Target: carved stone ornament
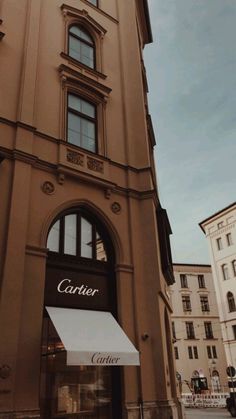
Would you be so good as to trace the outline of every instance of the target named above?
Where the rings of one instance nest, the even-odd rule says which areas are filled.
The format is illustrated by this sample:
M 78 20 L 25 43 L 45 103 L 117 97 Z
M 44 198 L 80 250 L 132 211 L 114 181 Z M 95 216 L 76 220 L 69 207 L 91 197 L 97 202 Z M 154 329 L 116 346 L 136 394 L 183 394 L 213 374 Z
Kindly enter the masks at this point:
M 89 157 L 87 157 L 87 168 L 94 171 L 101 173 L 105 172 L 104 171 L 103 162 L 100 161 Z
M 119 214 L 121 211 L 121 205 L 117 202 L 113 202 L 111 206 L 112 211 L 116 214 Z
M 53 183 L 49 181 L 45 181 L 42 186 L 42 191 L 47 194 L 50 195 L 54 193 L 55 191 L 55 187 Z
M 67 161 L 70 161 L 68 162 L 81 166 L 85 165 L 84 164 L 84 156 L 81 154 L 80 153 L 69 150 L 67 150 Z
M 5 379 L 9 377 L 11 373 L 11 367 L 5 364 L 1 366 L 0 369 L 0 377 L 3 379 Z

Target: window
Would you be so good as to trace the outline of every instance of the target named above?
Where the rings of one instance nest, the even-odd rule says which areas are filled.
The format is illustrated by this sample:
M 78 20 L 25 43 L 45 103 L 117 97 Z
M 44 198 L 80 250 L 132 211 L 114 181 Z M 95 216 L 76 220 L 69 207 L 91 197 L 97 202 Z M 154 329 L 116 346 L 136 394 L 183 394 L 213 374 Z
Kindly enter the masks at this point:
M 233 275 L 236 276 L 236 260 L 233 260 L 232 263 Z
M 189 359 L 193 359 L 193 356 L 192 347 L 190 347 L 192 346 L 188 347 L 188 351 Z
M 215 337 L 213 336 L 212 323 L 210 322 L 204 322 L 205 332 L 206 339 L 212 339 Z
M 220 239 L 219 237 L 217 240 L 216 238 L 217 249 L 220 250 L 223 248 L 222 241 L 221 237 Z
M 86 101 L 80 97 L 73 94 L 68 94 L 68 115 L 67 138 L 68 142 L 75 145 L 83 148 L 90 151 L 95 152 L 97 148 L 96 143 L 96 107 L 91 103 Z
M 181 289 L 182 288 L 188 288 L 187 275 L 185 274 L 180 274 Z
M 172 322 L 172 336 L 175 341 L 176 339 L 176 333 L 175 328 L 175 324 L 176 323 Z
M 208 312 L 210 311 L 208 297 L 206 296 L 200 296 L 200 300 L 202 312 Z
M 229 279 L 229 275 L 228 266 L 225 264 L 224 264 L 221 266 L 223 278 L 224 280 L 228 280 Z
M 198 275 L 198 280 L 199 288 L 205 288 L 205 280 L 204 275 Z
M 218 357 L 217 356 L 216 347 L 214 346 L 212 346 L 212 354 L 214 359 Z
M 198 350 L 196 346 L 193 347 L 194 357 L 196 359 L 198 359 Z
M 187 339 L 195 339 L 195 335 L 193 322 L 186 322 L 186 329 Z
M 175 359 L 179 359 L 178 347 L 174 347 Z
M 227 245 L 230 246 L 233 244 L 232 237 L 231 233 L 226 234 L 226 237 Z
M 188 351 L 189 359 L 194 359 L 192 358 L 198 359 L 198 350 L 196 346 L 191 347 L 190 345 L 188 348 Z
M 186 313 L 186 311 L 191 311 L 191 304 L 190 297 L 189 295 L 186 295 L 182 296 L 182 299 L 183 309 Z
M 236 340 L 236 325 L 234 325 L 232 326 L 233 334 L 233 339 Z
M 69 56 L 80 62 L 85 65 L 93 69 L 95 68 L 95 47 L 94 42 L 89 33 L 82 27 L 78 25 L 74 25 L 69 28 L 69 39 L 68 52 Z
M 99 5 L 97 3 L 99 2 L 96 0 L 87 0 L 87 1 L 97 7 Z
M 217 357 L 216 347 L 214 346 L 207 346 L 207 351 L 208 359 L 216 359 Z
M 227 298 L 229 310 L 229 312 L 233 312 L 236 311 L 236 308 L 234 296 L 232 293 L 233 292 L 228 292 L 227 294 Z
M 94 222 L 84 215 L 83 211 L 79 211 L 74 213 L 63 216 L 53 224 L 49 232 L 47 243 L 48 251 L 59 253 L 63 255 L 72 256 L 79 258 L 93 259 L 93 260 L 105 262 L 108 260 L 106 246 L 101 234 Z
M 217 225 L 218 229 L 222 228 L 223 226 L 223 222 L 219 222 Z

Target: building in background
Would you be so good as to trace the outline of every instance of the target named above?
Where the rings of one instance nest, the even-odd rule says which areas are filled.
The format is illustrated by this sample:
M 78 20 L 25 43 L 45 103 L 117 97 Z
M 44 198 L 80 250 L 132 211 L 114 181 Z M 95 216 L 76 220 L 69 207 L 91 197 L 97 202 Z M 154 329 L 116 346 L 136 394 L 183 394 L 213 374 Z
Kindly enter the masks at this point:
M 171 309 L 168 287 L 174 281 L 169 244 L 170 228 L 166 212 L 161 207 L 157 191 L 153 155 L 155 142 L 147 101 L 147 85 L 142 53 L 144 46 L 152 41 L 147 1 L 107 0 L 13 0 L 1 0 L 0 5 L 0 93 L 0 182 L 1 188 L 0 213 L 0 419 L 18 419 L 87 417 L 93 419 L 183 418 L 178 398 L 171 341 Z
M 196 391 L 207 389 L 213 392 L 219 392 L 227 390 L 226 361 L 223 344 L 217 304 L 210 265 L 174 264 L 175 283 L 171 287 L 171 297 L 173 306 L 172 325 L 172 330 L 177 372 L 181 375 L 182 392 L 189 392 L 190 387 Z
M 236 367 L 236 203 L 234 203 L 209 217 L 201 222 L 200 226 L 207 238 L 210 253 L 213 277 L 217 300 L 222 331 L 223 341 L 228 365 Z

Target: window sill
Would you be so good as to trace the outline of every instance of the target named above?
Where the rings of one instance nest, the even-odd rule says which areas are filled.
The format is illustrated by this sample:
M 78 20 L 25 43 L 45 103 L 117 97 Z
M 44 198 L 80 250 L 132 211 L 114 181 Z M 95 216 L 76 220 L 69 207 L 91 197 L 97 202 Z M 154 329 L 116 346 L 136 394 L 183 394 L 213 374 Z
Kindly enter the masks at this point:
M 65 59 L 70 63 L 81 69 L 86 70 L 86 72 L 87 72 L 96 77 L 99 77 L 103 79 L 106 79 L 107 77 L 106 75 L 94 69 L 93 69 L 77 60 L 73 58 L 67 54 L 63 52 L 60 53 L 61 57 Z

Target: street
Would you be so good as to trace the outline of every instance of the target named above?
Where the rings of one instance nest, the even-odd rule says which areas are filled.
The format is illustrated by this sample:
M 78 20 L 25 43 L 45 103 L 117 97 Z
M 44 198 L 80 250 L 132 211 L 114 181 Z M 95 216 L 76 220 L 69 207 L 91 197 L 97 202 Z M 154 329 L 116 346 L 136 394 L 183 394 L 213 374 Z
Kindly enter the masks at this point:
M 223 408 L 219 409 L 209 408 L 204 409 L 196 408 L 197 409 L 186 408 L 186 419 L 210 419 L 208 418 L 217 419 L 222 419 L 226 418 L 230 419 L 231 417 L 230 413 L 225 409 Z

